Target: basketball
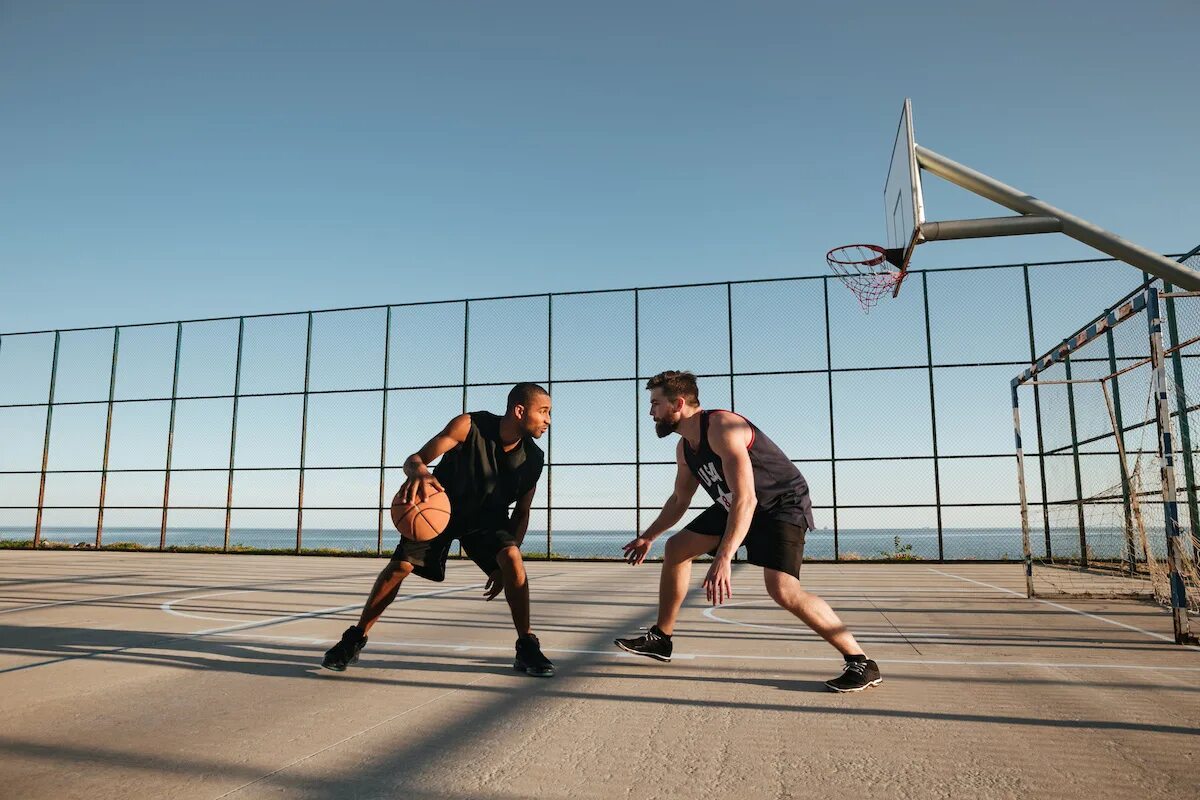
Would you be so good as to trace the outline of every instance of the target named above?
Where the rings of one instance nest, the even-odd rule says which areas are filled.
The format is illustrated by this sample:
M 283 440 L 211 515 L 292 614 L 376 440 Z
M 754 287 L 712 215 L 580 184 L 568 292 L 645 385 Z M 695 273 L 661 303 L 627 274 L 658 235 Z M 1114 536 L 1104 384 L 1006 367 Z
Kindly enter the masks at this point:
M 394 497 L 391 509 L 392 521 L 402 537 L 418 541 L 430 540 L 443 532 L 449 523 L 451 511 L 450 502 L 445 491 L 440 491 L 428 496 L 425 500 L 409 504 L 403 502 L 399 493 Z

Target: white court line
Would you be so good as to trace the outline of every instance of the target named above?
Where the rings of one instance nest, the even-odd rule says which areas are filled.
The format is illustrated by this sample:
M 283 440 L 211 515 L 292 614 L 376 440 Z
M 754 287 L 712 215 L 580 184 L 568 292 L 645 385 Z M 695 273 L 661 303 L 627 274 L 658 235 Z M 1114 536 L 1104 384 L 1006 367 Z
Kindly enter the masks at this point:
M 818 636 L 815 632 L 796 626 L 778 626 L 752 623 L 729 619 L 717 615 L 717 607 L 709 607 L 704 610 L 703 615 L 715 621 L 744 627 L 788 633 L 804 636 Z M 899 638 L 933 638 L 948 637 L 952 634 L 941 632 L 901 632 L 897 629 L 895 633 L 881 631 L 877 632 L 868 632 L 855 636 L 862 639 Z M 774 601 L 760 600 L 726 603 L 720 608 L 729 608 L 741 606 L 762 605 Z
M 79 599 L 47 602 L 4 609 L 0 610 L 0 614 L 4 614 L 65 605 L 78 605 L 108 600 L 125 599 L 150 595 L 175 594 L 193 587 L 163 589 L 119 595 L 105 595 Z M 249 584 L 256 587 L 268 586 L 272 587 L 311 582 L 315 579 L 309 577 L 302 577 L 293 579 L 266 582 L 258 584 Z M 324 586 L 361 586 L 358 582 L 326 580 L 318 577 L 316 580 Z M 232 586 L 242 587 L 248 584 L 227 584 L 223 587 L 219 585 L 209 588 L 228 588 Z M 157 579 L 162 576 L 153 576 Z
M 901 664 L 976 667 L 1021 667 L 1164 671 L 1169 672 L 1200 673 L 1200 666 L 1192 667 L 1167 666 L 1156 664 L 1070 663 L 1058 662 L 998 661 L 930 659 L 897 659 L 889 658 L 883 664 Z M 481 651 L 511 653 L 511 646 L 497 646 L 454 643 L 387 641 L 371 638 L 371 647 L 426 650 L 447 650 L 455 652 Z M 674 653 L 671 660 L 694 660 L 703 659 L 745 661 L 792 662 L 841 662 L 835 657 L 736 655 L 705 653 Z M 319 645 L 330 643 L 332 639 L 229 633 L 212 634 L 217 637 L 269 641 L 296 641 Z M 639 659 L 643 657 L 623 651 L 542 647 L 543 652 L 608 656 L 615 659 Z
M 133 650 L 146 649 L 154 649 L 161 645 L 250 628 L 263 627 L 290 621 L 320 616 L 361 607 L 361 602 L 349 605 L 329 608 L 251 621 L 233 625 L 167 636 L 159 641 L 140 644 L 134 644 L 60 657 L 38 662 L 0 669 L 0 674 L 25 670 L 70 661 L 101 656 L 109 656 Z M 476 588 L 483 588 L 485 584 L 480 583 L 456 587 L 452 587 L 432 592 L 408 595 L 399 598 L 394 602 L 400 602 Z
M 315 610 L 245 622 L 236 625 L 197 631 L 187 635 L 189 637 L 205 636 L 234 631 L 251 627 L 273 625 L 284 622 L 319 616 L 348 610 L 362 608 L 362 602 L 357 602 L 352 604 Z M 462 591 L 475 588 L 483 588 L 486 584 L 480 583 L 442 589 L 433 591 L 406 595 L 396 598 L 392 604 Z M 163 610 L 169 613 L 175 613 L 165 607 L 170 603 L 163 603 Z M 181 598 L 186 600 L 191 598 Z
M 990 588 L 1010 595 L 1040 603 L 1062 610 L 1081 615 L 1096 620 L 1144 634 L 1149 637 L 1165 641 L 1174 644 L 1174 638 L 1101 616 L 1039 598 L 1028 598 L 1024 593 L 996 586 L 972 579 L 946 572 L 930 567 L 929 570 L 938 574 Z M 1180 645 L 1186 649 L 1200 651 L 1200 647 L 1188 645 Z
M 11 608 L 0 610 L 0 614 L 4 614 L 65 605 L 84 604 L 98 601 L 124 599 L 149 595 L 173 593 L 181 591 L 180 589 L 155 590 L 121 595 L 106 595 L 80 599 L 48 602 Z
M 239 620 L 232 618 L 225 618 L 194 614 L 176 610 L 172 607 L 176 603 L 197 600 L 211 597 L 250 593 L 255 589 L 238 590 L 218 592 L 206 594 L 194 595 L 169 601 L 162 604 L 159 609 L 175 616 L 208 621 L 225 621 L 234 622 Z

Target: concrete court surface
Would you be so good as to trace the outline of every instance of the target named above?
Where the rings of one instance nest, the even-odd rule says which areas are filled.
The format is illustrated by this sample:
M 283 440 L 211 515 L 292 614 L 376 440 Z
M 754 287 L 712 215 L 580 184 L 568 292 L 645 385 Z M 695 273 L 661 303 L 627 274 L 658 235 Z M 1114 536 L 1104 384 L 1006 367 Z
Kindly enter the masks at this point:
M 805 584 L 828 599 L 882 667 L 884 684 L 861 694 L 830 694 L 820 683 L 840 671 L 835 652 L 768 600 L 757 568 L 736 565 L 733 601 L 715 611 L 704 604 L 699 564 L 677 630 L 675 660 L 668 665 L 620 653 L 610 642 L 653 622 L 659 565 L 536 562 L 529 564 L 536 631 L 560 672 L 554 679 L 531 678 L 510 669 L 514 637 L 504 600 L 482 601 L 482 576 L 469 561 L 453 561 L 443 585 L 410 578 L 356 665 L 342 675 L 318 668 L 322 653 L 353 619 L 383 559 L 0 550 L 0 797 L 9 798 L 665 798 L 1108 798 L 1200 796 L 1200 650 L 1170 644 L 1170 617 L 1155 606 L 1126 601 L 1053 603 L 1023 598 L 1020 567 L 1005 565 L 871 564 L 805 565 Z

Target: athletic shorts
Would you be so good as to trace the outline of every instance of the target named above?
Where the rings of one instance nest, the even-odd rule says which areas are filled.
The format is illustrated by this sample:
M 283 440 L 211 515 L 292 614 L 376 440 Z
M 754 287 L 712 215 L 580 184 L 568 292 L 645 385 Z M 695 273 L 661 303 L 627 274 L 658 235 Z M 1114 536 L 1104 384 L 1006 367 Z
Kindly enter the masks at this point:
M 489 520 L 470 520 L 456 525 L 453 520 L 444 532 L 438 536 L 424 541 L 416 541 L 401 537 L 391 559 L 411 563 L 414 574 L 435 582 L 444 582 L 447 559 L 454 541 L 460 541 L 465 552 L 484 573 L 489 576 L 499 568 L 496 556 L 502 550 L 511 546 L 517 546 L 516 540 L 508 529 L 508 520 L 502 517 Z
M 806 529 L 803 523 L 798 524 L 790 519 L 774 517 L 766 513 L 756 511 L 752 518 L 749 531 L 742 544 L 747 549 L 747 561 L 754 565 L 779 571 L 798 577 L 801 568 Z M 709 554 L 715 555 L 726 528 L 729 513 L 721 505 L 715 504 L 687 524 L 684 529 L 699 534 L 718 538 Z

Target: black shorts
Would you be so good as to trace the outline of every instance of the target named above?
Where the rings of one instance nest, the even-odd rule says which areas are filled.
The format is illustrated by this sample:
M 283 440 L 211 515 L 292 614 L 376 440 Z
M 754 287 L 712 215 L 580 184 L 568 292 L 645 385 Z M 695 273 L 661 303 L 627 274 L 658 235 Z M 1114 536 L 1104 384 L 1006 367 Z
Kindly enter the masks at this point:
M 455 540 L 461 541 L 463 550 L 485 574 L 489 576 L 499 568 L 496 556 L 501 550 L 511 546 L 517 546 L 516 540 L 508 529 L 508 520 L 502 516 L 486 520 L 469 520 L 459 524 L 452 522 L 443 533 L 433 539 L 416 541 L 401 537 L 391 560 L 406 561 L 414 566 L 413 574 L 437 582 L 444 582 L 446 565 L 450 550 Z
M 801 568 L 806 529 L 802 521 L 797 522 L 789 518 L 774 517 L 764 512 L 756 511 L 742 545 L 747 549 L 747 561 L 754 565 L 779 571 L 798 577 Z M 685 529 L 698 534 L 717 537 L 710 554 L 715 555 L 726 528 L 729 513 L 721 505 L 715 504 L 687 524 Z

